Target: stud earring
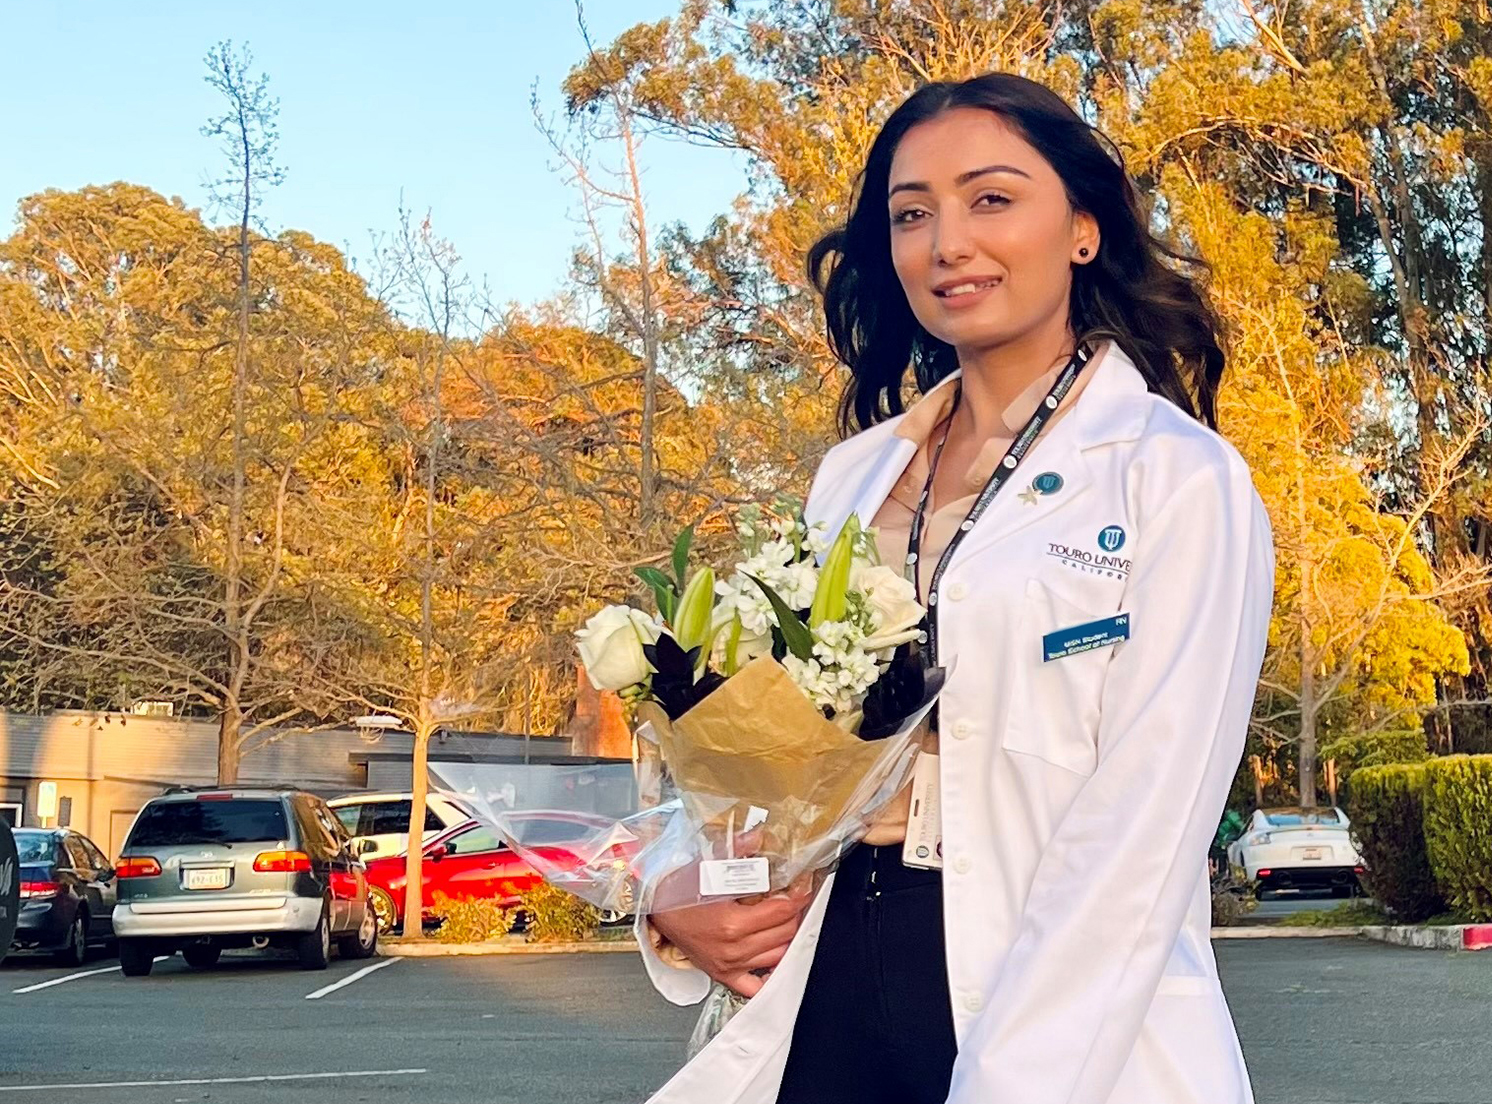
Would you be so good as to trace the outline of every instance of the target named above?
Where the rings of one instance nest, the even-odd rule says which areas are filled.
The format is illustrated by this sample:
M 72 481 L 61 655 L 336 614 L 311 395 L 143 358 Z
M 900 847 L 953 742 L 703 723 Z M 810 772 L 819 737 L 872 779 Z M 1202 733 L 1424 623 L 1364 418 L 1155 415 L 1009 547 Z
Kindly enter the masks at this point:
M 1089 254 L 1089 250 L 1086 246 L 1079 249 L 1079 255 L 1086 258 Z

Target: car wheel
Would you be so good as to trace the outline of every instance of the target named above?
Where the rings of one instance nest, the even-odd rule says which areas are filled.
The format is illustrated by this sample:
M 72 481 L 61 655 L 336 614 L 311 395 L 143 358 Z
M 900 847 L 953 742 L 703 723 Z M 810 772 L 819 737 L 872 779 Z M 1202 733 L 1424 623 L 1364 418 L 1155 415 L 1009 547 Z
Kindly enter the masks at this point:
M 331 941 L 329 911 L 324 901 L 316 928 L 301 935 L 296 940 L 296 952 L 301 968 L 309 970 L 321 970 L 326 968 L 329 962 Z
M 118 955 L 122 974 L 127 977 L 141 977 L 149 975 L 153 967 L 154 949 L 148 941 L 139 939 L 121 938 L 118 942 Z
M 396 903 L 392 895 L 380 887 L 372 886 L 369 891 L 371 907 L 376 919 L 377 927 L 380 934 L 388 934 L 394 930 L 399 920 Z
M 220 959 L 222 948 L 211 944 L 194 944 L 183 948 L 182 955 L 187 964 L 193 968 L 201 970 L 209 969 L 216 965 Z
M 365 908 L 363 919 L 355 934 L 342 937 L 338 942 L 338 951 L 342 957 L 352 959 L 364 959 L 372 956 L 376 951 L 379 928 L 379 920 L 370 904 Z
M 66 941 L 54 954 L 54 960 L 60 966 L 76 968 L 84 965 L 87 955 L 87 942 L 88 920 L 86 912 L 79 908 L 69 929 Z

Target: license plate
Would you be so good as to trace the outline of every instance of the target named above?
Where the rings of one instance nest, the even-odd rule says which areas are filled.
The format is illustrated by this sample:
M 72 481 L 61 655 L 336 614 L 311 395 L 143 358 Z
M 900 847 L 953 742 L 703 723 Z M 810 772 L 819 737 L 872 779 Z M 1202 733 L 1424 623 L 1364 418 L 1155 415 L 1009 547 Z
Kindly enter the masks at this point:
M 1303 848 L 1302 857 L 1305 861 L 1320 860 L 1323 856 L 1321 847 L 1307 847 Z
M 230 881 L 230 867 L 215 868 L 188 869 L 183 872 L 184 876 L 183 885 L 186 890 L 212 890 L 228 888 Z

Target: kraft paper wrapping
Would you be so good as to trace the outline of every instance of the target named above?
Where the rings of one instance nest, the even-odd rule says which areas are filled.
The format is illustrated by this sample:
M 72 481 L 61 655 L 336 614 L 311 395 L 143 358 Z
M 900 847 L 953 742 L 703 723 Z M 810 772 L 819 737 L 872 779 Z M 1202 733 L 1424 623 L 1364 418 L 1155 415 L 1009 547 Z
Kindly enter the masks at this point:
M 839 848 L 901 786 L 915 749 L 910 738 L 920 717 L 910 720 L 901 732 L 882 740 L 865 741 L 825 719 L 776 660 L 766 655 L 753 660 L 692 709 L 672 723 L 656 702 L 640 703 L 636 720 L 652 724 L 670 781 L 693 818 L 723 838 L 732 825 L 740 832 L 753 805 L 768 814 L 749 853 L 769 857 L 773 890 L 785 887 L 801 873 L 829 864 Z

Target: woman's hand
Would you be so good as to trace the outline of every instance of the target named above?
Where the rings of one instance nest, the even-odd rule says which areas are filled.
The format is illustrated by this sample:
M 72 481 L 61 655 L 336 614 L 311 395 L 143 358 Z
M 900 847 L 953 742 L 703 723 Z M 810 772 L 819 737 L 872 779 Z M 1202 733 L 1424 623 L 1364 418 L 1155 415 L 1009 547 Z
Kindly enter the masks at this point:
M 780 894 L 749 902 L 726 900 L 676 909 L 650 916 L 648 923 L 686 956 L 691 964 L 733 991 L 748 998 L 758 993 L 766 979 L 754 971 L 769 971 L 780 963 L 814 895 L 811 879 Z

